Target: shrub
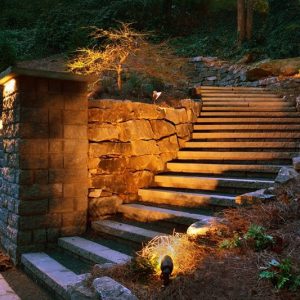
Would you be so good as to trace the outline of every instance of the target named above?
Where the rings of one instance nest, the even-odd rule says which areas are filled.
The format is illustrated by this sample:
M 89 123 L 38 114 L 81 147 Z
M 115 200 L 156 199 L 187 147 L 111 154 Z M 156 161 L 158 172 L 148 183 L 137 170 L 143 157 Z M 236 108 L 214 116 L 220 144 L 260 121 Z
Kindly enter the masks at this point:
M 12 45 L 5 39 L 1 39 L 1 36 L 0 38 L 0 54 L 1 52 L 0 59 L 0 71 L 1 71 L 10 66 L 15 64 L 16 58 L 15 51 Z

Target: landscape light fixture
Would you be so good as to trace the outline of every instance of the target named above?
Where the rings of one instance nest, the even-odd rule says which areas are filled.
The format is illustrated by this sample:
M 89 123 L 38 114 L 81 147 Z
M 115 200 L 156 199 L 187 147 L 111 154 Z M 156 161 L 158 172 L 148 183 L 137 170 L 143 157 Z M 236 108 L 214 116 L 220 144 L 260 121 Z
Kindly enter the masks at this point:
M 173 262 L 172 258 L 168 255 L 165 255 L 161 262 L 160 269 L 161 267 L 161 278 L 163 281 L 163 286 L 167 286 L 168 285 L 170 281 L 170 277 L 172 273 L 174 265 Z

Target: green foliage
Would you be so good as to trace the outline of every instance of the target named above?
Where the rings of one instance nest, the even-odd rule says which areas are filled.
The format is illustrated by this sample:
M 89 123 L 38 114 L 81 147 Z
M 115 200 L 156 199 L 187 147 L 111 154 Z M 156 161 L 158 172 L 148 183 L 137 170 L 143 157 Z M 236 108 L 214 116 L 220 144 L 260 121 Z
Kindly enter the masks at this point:
M 270 235 L 266 234 L 266 229 L 263 227 L 258 225 L 252 224 L 249 228 L 246 234 L 244 235 L 244 239 L 249 241 L 250 240 L 254 241 L 255 249 L 256 251 L 260 251 L 265 249 L 274 244 L 274 238 Z
M 224 249 L 231 249 L 239 247 L 242 245 L 242 238 L 237 234 L 235 234 L 233 238 L 224 240 L 219 244 L 219 248 Z
M 259 276 L 262 279 L 266 279 L 271 281 L 277 289 L 289 288 L 290 290 L 295 291 L 300 288 L 300 273 L 295 273 L 293 270 L 292 261 L 288 258 L 283 260 L 282 261 L 281 263 L 275 260 L 272 260 L 269 264 L 269 265 L 266 270 L 262 271 Z
M 1 35 L 0 37 L 0 71 L 12 65 L 14 65 L 16 58 L 15 51 L 11 44 L 5 39 L 1 39 Z

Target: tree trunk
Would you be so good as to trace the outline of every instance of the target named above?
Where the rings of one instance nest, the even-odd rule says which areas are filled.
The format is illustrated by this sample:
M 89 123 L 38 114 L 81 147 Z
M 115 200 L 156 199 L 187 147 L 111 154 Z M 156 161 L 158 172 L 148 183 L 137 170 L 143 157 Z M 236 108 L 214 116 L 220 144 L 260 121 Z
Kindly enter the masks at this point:
M 117 69 L 117 84 L 119 92 L 123 91 L 122 90 L 122 67 L 120 64 Z
M 252 0 L 248 0 L 247 3 L 247 13 L 246 28 L 246 32 L 247 40 L 251 42 L 253 30 L 253 17 L 254 1 Z
M 239 45 L 240 45 L 244 42 L 246 34 L 245 29 L 246 29 L 245 22 L 245 0 L 237 0 L 237 14 L 238 32 L 238 41 Z

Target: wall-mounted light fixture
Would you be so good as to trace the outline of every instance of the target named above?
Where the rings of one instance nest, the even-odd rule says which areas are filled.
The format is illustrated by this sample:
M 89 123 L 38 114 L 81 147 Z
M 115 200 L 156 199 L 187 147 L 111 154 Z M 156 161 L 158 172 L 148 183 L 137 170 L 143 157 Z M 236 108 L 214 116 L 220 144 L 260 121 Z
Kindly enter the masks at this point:
M 4 97 L 8 95 L 13 93 L 15 91 L 16 87 L 16 80 L 14 79 L 12 79 L 8 81 L 4 84 L 3 95 Z

